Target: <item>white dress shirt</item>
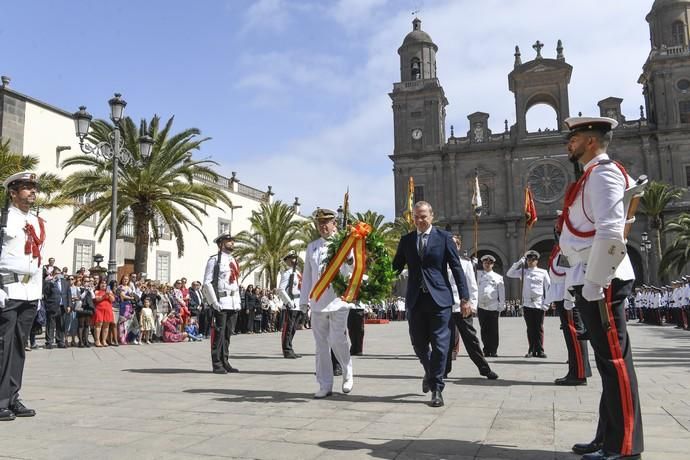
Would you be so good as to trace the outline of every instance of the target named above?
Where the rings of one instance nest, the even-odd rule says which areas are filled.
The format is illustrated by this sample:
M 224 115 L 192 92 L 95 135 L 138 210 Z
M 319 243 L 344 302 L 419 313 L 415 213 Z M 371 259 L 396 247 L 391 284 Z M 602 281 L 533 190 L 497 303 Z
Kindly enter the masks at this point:
M 5 287 L 8 299 L 32 301 L 42 298 L 42 269 L 39 258 L 34 258 L 32 254 L 25 254 L 25 245 L 27 241 L 27 236 L 24 229 L 27 223 L 32 225 L 36 233 L 40 237 L 40 231 L 39 218 L 30 212 L 26 213 L 14 206 L 10 206 L 8 212 L 8 220 L 2 247 L 2 253 L 0 257 L 0 273 L 15 273 L 19 278 L 19 282 L 8 284 Z M 42 259 L 44 247 L 42 245 L 40 251 Z
M 221 251 L 221 258 L 219 267 L 218 286 L 218 300 L 221 310 L 241 310 L 241 300 L 239 290 L 238 280 L 234 280 L 230 283 L 231 269 L 231 261 L 235 261 L 234 257 L 230 254 Z M 212 290 L 213 275 L 217 258 L 217 254 L 213 254 L 209 259 L 206 266 L 203 283 L 207 288 Z
M 572 225 L 580 232 L 596 231 L 593 237 L 581 237 L 574 235 L 565 224 L 559 242 L 562 253 L 566 255 L 571 265 L 571 269 L 567 270 L 565 288 L 583 284 L 590 249 L 594 240 L 617 240 L 625 243 L 623 236 L 626 218 L 623 200 L 626 182 L 619 168 L 612 162 L 593 166 L 598 162 L 610 159 L 606 153 L 601 153 L 588 162 L 584 167 L 585 171 L 590 167 L 594 167 L 583 187 L 579 190 L 574 202 L 569 209 L 569 218 Z M 617 268 L 614 277 L 623 280 L 634 279 L 634 272 L 627 254 Z M 634 182 L 633 178 L 628 178 L 629 184 Z
M 505 308 L 505 287 L 503 277 L 494 271 L 489 272 L 481 270 L 477 272 L 478 283 L 478 308 L 489 311 L 503 311 Z
M 301 307 L 304 311 L 308 305 L 312 312 L 330 312 L 350 308 L 349 304 L 336 295 L 332 285 L 329 285 L 318 300 L 310 299 L 309 296 L 311 291 L 318 281 L 322 273 L 326 267 L 325 263 L 327 258 L 329 242 L 322 237 L 309 243 L 306 250 L 304 268 L 300 293 L 300 301 Z M 351 270 L 347 264 L 343 264 L 340 269 L 341 274 L 348 276 Z

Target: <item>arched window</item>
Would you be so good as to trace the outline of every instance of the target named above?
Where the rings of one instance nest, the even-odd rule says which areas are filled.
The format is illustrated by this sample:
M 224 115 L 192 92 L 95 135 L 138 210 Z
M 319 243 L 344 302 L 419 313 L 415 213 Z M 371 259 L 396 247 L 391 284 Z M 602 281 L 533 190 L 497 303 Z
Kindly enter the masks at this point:
M 672 24 L 672 46 L 683 46 L 687 44 L 686 35 L 686 25 L 681 21 L 677 21 Z
M 533 133 L 549 131 L 558 131 L 557 114 L 555 108 L 549 104 L 540 102 L 530 107 L 525 116 L 526 120 L 526 129 L 528 133 Z
M 416 58 L 412 58 L 411 63 L 411 79 L 413 80 L 417 80 L 421 79 L 421 63 L 419 59 L 415 57 Z

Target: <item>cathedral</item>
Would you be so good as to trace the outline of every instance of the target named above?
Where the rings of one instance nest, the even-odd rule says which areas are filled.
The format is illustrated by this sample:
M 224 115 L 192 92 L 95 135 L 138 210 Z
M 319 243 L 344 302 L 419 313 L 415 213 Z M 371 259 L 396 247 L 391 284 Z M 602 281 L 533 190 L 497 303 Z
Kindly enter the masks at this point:
M 398 51 L 400 58 L 400 82 L 394 83 L 391 94 L 394 123 L 394 149 L 393 154 L 396 215 L 401 215 L 406 205 L 409 177 L 414 177 L 415 201 L 424 200 L 433 204 L 436 225 L 464 235 L 465 249 L 472 251 L 473 211 L 470 205 L 477 173 L 483 204 L 478 242 L 478 256 L 491 253 L 496 259 L 496 271 L 503 274 L 523 253 L 525 244 L 524 189 L 530 186 L 538 212 L 538 221 L 526 236 L 526 247 L 542 253 L 540 265 L 545 265 L 554 241 L 554 225 L 567 185 L 575 180 L 574 166 L 566 158 L 564 121 L 570 114 L 568 88 L 573 68 L 566 62 L 560 40 L 554 58 L 542 56 L 542 43 L 535 43 L 536 58 L 525 63 L 517 46 L 512 71 L 508 74 L 509 86 L 515 101 L 515 123 L 511 125 L 506 120 L 503 132 L 492 132 L 488 126 L 489 113 L 477 112 L 468 115 L 470 130 L 458 137 L 451 126 L 447 137 L 445 107 L 448 103 L 436 71 L 437 46 L 415 17 L 412 31 L 405 37 Z M 690 12 L 690 0 L 656 0 L 646 18 L 649 24 L 651 49 L 638 81 L 643 91 L 645 106 L 641 106 L 639 119 L 627 120 L 621 112 L 621 98 L 609 97 L 598 102 L 600 114 L 620 121 L 608 154 L 622 163 L 634 179 L 645 173 L 651 180 L 661 181 L 685 188 L 690 185 L 690 50 L 688 43 Z M 653 253 L 644 254 L 642 233 L 650 230 L 647 220 L 640 212 L 629 236 L 628 251 L 639 281 L 655 282 L 659 256 Z M 554 109 L 560 130 L 527 131 L 526 114 L 535 104 L 546 104 Z M 672 206 L 671 213 L 690 210 L 687 196 Z M 517 285 L 510 290 L 517 296 Z

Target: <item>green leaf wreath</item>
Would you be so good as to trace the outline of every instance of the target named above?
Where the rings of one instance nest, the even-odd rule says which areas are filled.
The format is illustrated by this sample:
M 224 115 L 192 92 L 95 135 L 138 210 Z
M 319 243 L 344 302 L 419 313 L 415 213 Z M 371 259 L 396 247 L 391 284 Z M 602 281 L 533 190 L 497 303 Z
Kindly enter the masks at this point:
M 356 302 L 373 303 L 382 301 L 389 297 L 397 275 L 393 269 L 390 257 L 386 248 L 384 238 L 378 230 L 373 230 L 366 238 L 365 242 L 366 250 L 366 262 L 365 277 L 362 281 Z M 350 229 L 346 228 L 339 231 L 330 241 L 325 266 L 327 266 L 350 233 Z M 350 280 L 338 272 L 332 283 L 335 293 L 341 297 L 345 292 Z

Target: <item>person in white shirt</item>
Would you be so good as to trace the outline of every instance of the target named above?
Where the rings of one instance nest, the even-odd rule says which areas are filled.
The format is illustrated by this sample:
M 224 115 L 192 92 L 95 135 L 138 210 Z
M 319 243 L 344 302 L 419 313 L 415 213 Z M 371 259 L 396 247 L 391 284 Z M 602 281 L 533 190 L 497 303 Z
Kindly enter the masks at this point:
M 232 254 L 235 240 L 229 233 L 224 233 L 213 239 L 218 247 L 218 253 L 211 256 L 206 265 L 203 282 L 203 294 L 209 304 L 213 309 L 213 327 L 211 333 L 211 353 L 212 369 L 215 374 L 236 373 L 240 371 L 229 363 L 229 346 L 231 335 L 235 328 L 239 311 L 241 307 L 241 300 L 239 292 L 239 278 L 240 274 L 239 265 Z
M 309 243 L 306 250 L 302 283 L 300 294 L 300 307 L 305 312 L 309 306 L 311 313 L 311 326 L 315 341 L 315 358 L 316 376 L 319 387 L 314 396 L 315 400 L 332 396 L 333 378 L 333 365 L 331 359 L 331 349 L 342 368 L 342 393 L 350 393 L 354 384 L 352 362 L 349 347 L 347 331 L 347 322 L 350 305 L 337 296 L 332 286 L 328 287 L 318 300 L 310 299 L 310 294 L 326 267 L 325 263 L 328 255 L 329 241 L 337 232 L 336 213 L 330 209 L 320 208 L 315 212 L 315 217 L 321 238 Z M 341 273 L 346 274 L 349 270 L 345 265 L 341 269 Z
M 528 250 L 523 257 L 513 264 L 506 274 L 508 277 L 522 279 L 522 290 L 521 305 L 523 309 L 523 315 L 526 325 L 528 343 L 529 347 L 525 357 L 536 357 L 543 358 L 547 357 L 544 351 L 544 334 L 543 327 L 544 315 L 549 306 L 544 301 L 550 285 L 550 279 L 547 272 L 537 266 L 540 255 L 536 250 Z
M 480 375 L 484 376 L 491 380 L 497 379 L 498 375 L 492 371 L 483 354 L 473 323 L 473 315 L 477 313 L 478 297 L 478 289 L 472 261 L 468 257 L 460 256 L 460 262 L 470 296 L 462 309 L 460 299 L 456 285 L 450 284 L 453 292 L 454 303 L 452 307 L 451 320 L 451 348 L 456 342 L 458 347 L 460 338 L 468 355 L 479 371 Z M 462 238 L 460 234 L 454 234 L 452 238 L 456 245 L 459 254 L 461 254 Z M 451 372 L 452 368 L 453 353 L 449 353 L 446 370 L 446 376 Z M 449 279 L 453 275 L 449 270 Z
M 2 244 L 0 258 L 0 421 L 10 421 L 18 417 L 31 417 L 35 415 L 35 411 L 24 406 L 19 395 L 21 389 L 25 360 L 24 346 L 31 329 L 42 292 L 42 270 L 41 263 L 46 235 L 44 221 L 29 211 L 35 202 L 38 186 L 36 173 L 25 171 L 10 176 L 3 182 L 7 199 L 2 212 L 7 224 L 2 230 Z
M 620 164 L 610 159 L 606 151 L 611 140 L 612 130 L 619 124 L 616 120 L 604 117 L 576 117 L 566 119 L 565 123 L 569 129 L 567 147 L 569 159 L 584 166 L 583 175 L 566 196 L 562 215 L 564 223 L 559 240 L 562 253 L 567 257 L 570 267 L 566 274 L 565 289 L 574 292 L 575 301 L 587 330 L 602 383 L 602 393 L 599 405 L 599 424 L 593 442 L 574 444 L 573 451 L 587 460 L 626 459 L 630 460 L 639 459 L 644 446 L 641 413 L 631 345 L 627 331 L 625 305 L 633 287 L 635 276 L 626 248 L 625 228 L 631 194 L 636 184 Z
M 505 290 L 504 281 L 502 276 L 493 271 L 494 264 L 496 260 L 492 255 L 486 254 L 481 259 L 483 270 L 477 271 L 478 297 L 477 313 L 481 331 L 481 337 L 484 355 L 488 357 L 497 357 L 497 351 L 499 344 L 499 320 L 500 312 L 505 310 Z
M 292 343 L 296 330 L 297 325 L 301 321 L 303 313 L 300 307 L 300 287 L 302 276 L 297 268 L 298 256 L 293 250 L 282 259 L 287 264 L 287 268 L 281 272 L 277 292 L 285 308 L 281 336 L 281 345 L 284 358 L 291 359 L 301 358 L 301 355 L 294 352 Z

